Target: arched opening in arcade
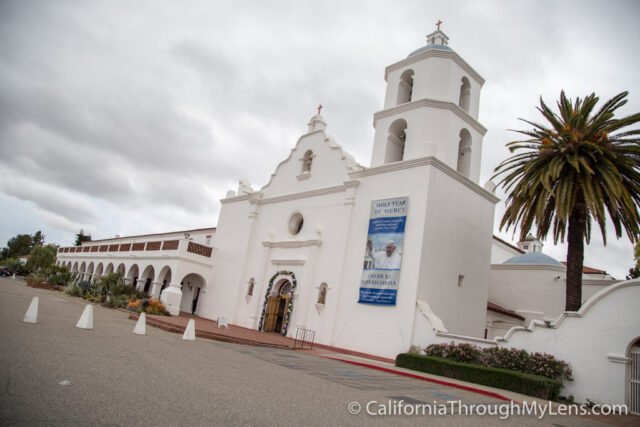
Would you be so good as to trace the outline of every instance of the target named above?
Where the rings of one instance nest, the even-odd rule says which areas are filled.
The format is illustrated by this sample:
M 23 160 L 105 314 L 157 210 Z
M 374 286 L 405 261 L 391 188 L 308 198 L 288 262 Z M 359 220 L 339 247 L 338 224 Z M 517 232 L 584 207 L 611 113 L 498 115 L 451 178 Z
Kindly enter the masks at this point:
M 126 268 L 124 264 L 125 263 L 120 263 L 116 271 L 120 276 L 121 278 L 125 278 L 125 274 Z
M 155 276 L 155 272 L 153 266 L 149 265 L 145 269 L 140 277 L 140 285 L 143 291 L 144 292 L 150 295 L 151 293 L 153 281 Z
M 157 280 L 161 283 L 161 287 L 158 289 L 153 291 L 152 298 L 158 299 L 161 295 L 164 290 L 170 286 L 172 277 L 171 270 L 170 266 L 164 266 L 160 271 L 159 275 Z
M 96 268 L 94 277 L 95 277 L 96 280 L 101 278 L 104 274 L 103 273 L 104 267 L 103 263 L 99 263 Z
M 190 273 L 183 278 L 181 282 L 182 297 L 179 311 L 193 314 L 197 314 L 197 310 L 198 304 L 202 291 L 206 285 L 205 279 L 201 276 L 194 273 Z
M 85 280 L 92 282 L 94 278 L 94 264 L 92 261 L 88 266 L 86 270 L 85 276 Z
M 114 271 L 114 267 L 113 263 L 109 263 L 106 268 L 105 271 L 105 275 L 113 274 Z
M 86 265 L 83 261 L 78 270 L 78 277 L 79 281 L 84 281 L 86 280 L 85 275 L 86 269 Z
M 138 288 L 139 269 L 137 265 L 138 264 L 133 264 L 130 268 L 125 279 L 125 284 Z

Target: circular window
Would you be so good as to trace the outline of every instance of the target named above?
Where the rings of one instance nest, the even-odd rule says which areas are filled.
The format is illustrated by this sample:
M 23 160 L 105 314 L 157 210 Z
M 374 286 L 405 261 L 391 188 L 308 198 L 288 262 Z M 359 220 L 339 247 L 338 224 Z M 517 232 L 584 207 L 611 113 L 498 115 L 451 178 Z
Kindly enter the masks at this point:
M 301 230 L 303 226 L 304 220 L 301 214 L 297 212 L 290 217 L 289 224 L 288 223 L 289 232 L 293 235 L 298 235 Z

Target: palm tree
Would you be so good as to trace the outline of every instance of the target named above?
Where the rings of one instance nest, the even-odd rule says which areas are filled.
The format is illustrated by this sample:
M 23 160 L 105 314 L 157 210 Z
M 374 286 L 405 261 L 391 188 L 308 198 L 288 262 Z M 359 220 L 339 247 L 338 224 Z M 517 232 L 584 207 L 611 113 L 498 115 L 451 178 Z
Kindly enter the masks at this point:
M 620 93 L 605 103 L 596 113 L 592 115 L 599 98 L 592 94 L 583 99 L 568 100 L 563 91 L 557 104 L 559 113 L 554 113 L 541 99 L 538 109 L 549 124 L 544 125 L 521 119 L 532 126 L 533 130 L 515 130 L 529 139 L 511 142 L 506 145 L 512 153 L 517 150 L 524 150 L 502 162 L 495 170 L 495 177 L 502 176 L 500 183 L 508 194 L 506 201 L 507 208 L 500 225 L 500 229 L 520 226 L 521 237 L 525 236 L 535 223 L 538 238 L 543 240 L 551 228 L 555 243 L 564 241 L 566 233 L 568 242 L 565 310 L 576 311 L 581 307 L 581 296 L 584 244 L 590 241 L 592 219 L 598 223 L 606 246 L 605 226 L 607 213 L 615 229 L 616 237 L 620 239 L 623 227 L 632 243 L 637 241 L 640 235 L 638 206 L 640 201 L 640 129 L 622 130 L 640 121 L 640 113 L 618 119 L 614 118 L 614 112 L 626 103 L 627 92 Z

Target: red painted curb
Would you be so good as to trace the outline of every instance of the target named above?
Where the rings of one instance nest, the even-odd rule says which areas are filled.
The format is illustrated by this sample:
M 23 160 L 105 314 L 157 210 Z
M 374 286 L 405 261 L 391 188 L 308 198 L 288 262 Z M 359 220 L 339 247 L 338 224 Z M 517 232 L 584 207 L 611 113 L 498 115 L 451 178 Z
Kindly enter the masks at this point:
M 326 358 L 351 364 L 365 367 L 378 370 L 385 372 L 408 377 L 447 386 L 464 390 L 487 396 L 500 399 L 506 401 L 513 402 L 517 404 L 521 404 L 519 402 L 496 393 L 471 387 L 445 381 L 428 378 L 421 376 L 391 369 L 365 363 L 352 361 L 328 356 L 321 356 Z

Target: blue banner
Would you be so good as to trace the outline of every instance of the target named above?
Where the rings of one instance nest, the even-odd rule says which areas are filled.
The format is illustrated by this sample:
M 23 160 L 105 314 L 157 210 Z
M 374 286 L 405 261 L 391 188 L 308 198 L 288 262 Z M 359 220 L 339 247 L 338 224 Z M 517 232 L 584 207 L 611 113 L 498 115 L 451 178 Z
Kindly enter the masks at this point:
M 363 272 L 361 280 L 358 303 L 378 305 L 395 305 L 401 264 L 408 203 L 408 197 L 382 200 L 372 202 L 364 261 Z

